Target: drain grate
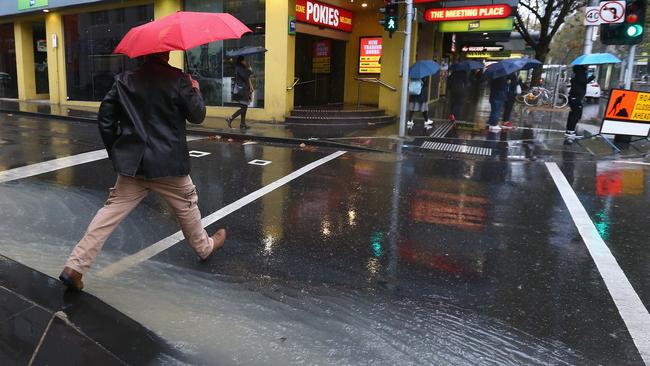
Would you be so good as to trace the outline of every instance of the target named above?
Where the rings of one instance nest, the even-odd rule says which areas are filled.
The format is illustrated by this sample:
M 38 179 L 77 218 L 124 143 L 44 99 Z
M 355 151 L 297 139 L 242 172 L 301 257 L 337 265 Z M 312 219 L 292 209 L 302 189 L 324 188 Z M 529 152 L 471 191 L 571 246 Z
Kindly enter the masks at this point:
M 425 141 L 421 146 L 421 148 L 425 149 L 441 151 L 446 151 L 450 152 L 486 156 L 492 156 L 492 149 L 488 148 L 465 145 L 447 143 L 431 141 Z
M 454 122 L 448 121 L 444 121 L 443 123 L 436 127 L 434 131 L 431 133 L 430 137 L 436 138 L 440 138 L 445 137 L 452 130 L 454 126 Z

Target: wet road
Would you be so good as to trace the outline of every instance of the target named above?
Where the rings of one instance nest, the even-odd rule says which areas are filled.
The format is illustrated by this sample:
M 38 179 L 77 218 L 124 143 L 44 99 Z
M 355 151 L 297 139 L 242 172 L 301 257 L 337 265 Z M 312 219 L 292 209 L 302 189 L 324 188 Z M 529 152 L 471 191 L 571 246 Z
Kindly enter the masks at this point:
M 346 152 L 238 209 L 208 227 L 209 232 L 225 226 L 230 234 L 226 247 L 208 263 L 199 263 L 184 241 L 115 275 L 101 276 L 102 270 L 180 230 L 166 204 L 151 194 L 109 238 L 95 268 L 86 276 L 86 290 L 152 330 L 197 364 L 244 365 L 324 364 L 341 365 L 564 365 L 643 365 L 641 357 L 543 161 L 511 161 L 492 156 L 479 159 L 449 159 L 442 155 L 422 155 Z M 57 276 L 66 258 L 116 179 L 108 160 L 102 159 L 0 184 L 0 253 L 49 275 Z M 648 230 L 644 226 L 650 218 L 649 160 L 584 161 L 567 152 L 553 156 L 646 308 L 650 305 Z M 199 193 L 201 210 L 206 216 L 336 151 L 205 140 L 190 141 L 190 149 L 211 153 L 194 159 L 192 176 Z M 0 162 L 4 170 L 102 148 L 94 126 L 2 116 Z M 247 164 L 256 158 L 272 162 L 265 166 Z

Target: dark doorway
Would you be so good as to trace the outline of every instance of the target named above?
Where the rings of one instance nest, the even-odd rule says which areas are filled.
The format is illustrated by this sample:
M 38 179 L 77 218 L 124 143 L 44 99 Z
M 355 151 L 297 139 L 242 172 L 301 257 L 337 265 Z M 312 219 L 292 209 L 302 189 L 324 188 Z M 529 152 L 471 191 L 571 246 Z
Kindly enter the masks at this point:
M 37 22 L 33 23 L 33 38 L 35 75 L 36 93 L 39 94 L 49 94 L 48 64 L 47 61 L 47 40 L 44 20 L 43 22 Z
M 334 104 L 342 104 L 344 99 L 346 42 L 327 38 L 298 33 L 296 37 L 295 68 L 295 74 L 300 80 L 295 89 L 294 105 L 298 107 L 319 106 Z

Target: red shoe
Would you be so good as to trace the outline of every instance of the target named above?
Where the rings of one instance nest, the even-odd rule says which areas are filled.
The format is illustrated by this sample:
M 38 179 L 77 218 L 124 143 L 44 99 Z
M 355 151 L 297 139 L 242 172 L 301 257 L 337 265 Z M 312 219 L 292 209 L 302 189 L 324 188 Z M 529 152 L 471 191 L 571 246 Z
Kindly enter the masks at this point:
M 448 117 L 448 120 L 454 122 L 456 121 L 455 115 L 452 113 L 450 113 Z
M 515 127 L 513 123 L 509 121 L 505 121 L 507 122 L 502 123 L 502 128 L 507 129 L 513 129 Z

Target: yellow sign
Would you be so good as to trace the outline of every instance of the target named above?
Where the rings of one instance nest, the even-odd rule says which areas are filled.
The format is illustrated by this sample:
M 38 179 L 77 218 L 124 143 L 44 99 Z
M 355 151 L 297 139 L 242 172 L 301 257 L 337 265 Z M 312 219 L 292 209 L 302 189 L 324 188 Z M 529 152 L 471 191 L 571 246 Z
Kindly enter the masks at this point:
M 359 74 L 377 74 L 381 73 L 382 40 L 382 37 L 360 37 L 359 60 L 358 70 Z
M 468 20 L 454 21 L 448 21 L 440 22 L 440 31 L 444 33 L 481 32 L 493 31 L 508 32 L 512 32 L 514 23 L 513 17 L 507 17 L 509 18 L 497 19 Z
M 330 69 L 331 59 L 330 57 L 314 57 L 312 63 L 312 72 L 315 74 L 319 74 L 330 73 Z
M 646 122 L 650 122 L 650 94 L 639 93 L 633 111 L 632 115 L 632 119 Z

